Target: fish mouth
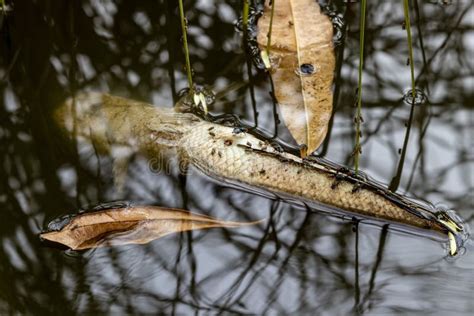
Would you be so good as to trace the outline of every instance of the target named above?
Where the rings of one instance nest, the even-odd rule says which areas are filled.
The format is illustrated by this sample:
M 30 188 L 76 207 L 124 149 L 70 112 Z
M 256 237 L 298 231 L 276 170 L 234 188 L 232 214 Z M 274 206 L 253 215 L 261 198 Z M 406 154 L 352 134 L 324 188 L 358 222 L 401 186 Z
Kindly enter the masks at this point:
M 468 227 L 458 215 L 452 210 L 440 210 L 435 213 L 437 223 L 447 230 L 449 242 L 449 256 L 456 256 L 463 247 L 465 243 L 469 236 Z

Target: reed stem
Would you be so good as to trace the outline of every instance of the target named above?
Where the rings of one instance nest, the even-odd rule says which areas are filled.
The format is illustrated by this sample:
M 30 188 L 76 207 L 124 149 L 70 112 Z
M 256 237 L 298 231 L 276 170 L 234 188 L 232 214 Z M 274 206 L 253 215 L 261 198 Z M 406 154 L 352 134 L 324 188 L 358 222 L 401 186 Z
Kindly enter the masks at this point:
M 415 91 L 416 85 L 414 69 L 414 65 L 413 50 L 412 41 L 411 26 L 409 12 L 409 5 L 408 0 L 403 0 L 404 8 L 405 22 L 407 35 L 407 39 L 409 52 L 409 59 L 411 76 L 412 96 L 413 101 L 415 100 L 416 94 L 416 89 Z
M 396 174 L 393 178 L 389 186 L 389 190 L 395 192 L 398 188 L 400 181 L 403 169 L 411 128 L 412 123 L 414 114 L 415 101 L 416 97 L 416 83 L 414 71 L 414 63 L 413 52 L 412 39 L 410 19 L 409 12 L 409 4 L 408 0 L 403 0 L 404 11 L 405 21 L 405 26 L 407 34 L 407 38 L 409 54 L 409 59 L 411 78 L 411 86 L 412 102 L 408 121 L 404 141 Z
M 273 21 L 274 13 L 275 1 L 277 0 L 270 0 L 271 2 L 271 14 L 270 19 L 269 30 L 267 36 L 268 39 L 267 44 L 266 51 L 268 56 L 270 56 L 271 38 Z
M 186 19 L 184 15 L 183 0 L 179 0 L 179 7 L 181 24 L 183 41 L 183 46 L 185 55 L 186 65 L 187 78 L 190 91 L 190 93 L 194 93 L 194 88 L 192 76 L 192 72 L 189 54 L 189 51 L 187 39 L 187 24 Z
M 243 0 L 243 16 L 242 14 L 243 30 L 244 34 L 248 33 L 247 32 L 248 23 L 249 9 L 249 1 L 251 0 Z
M 357 173 L 359 169 L 359 163 L 361 151 L 361 146 L 360 142 L 361 134 L 361 124 L 362 118 L 361 114 L 362 98 L 362 78 L 364 55 L 364 39 L 365 29 L 366 7 L 366 0 L 361 0 L 360 24 L 360 28 L 359 51 L 359 60 L 358 79 L 357 102 L 357 108 L 355 120 L 356 127 L 356 131 L 354 153 L 354 168 Z

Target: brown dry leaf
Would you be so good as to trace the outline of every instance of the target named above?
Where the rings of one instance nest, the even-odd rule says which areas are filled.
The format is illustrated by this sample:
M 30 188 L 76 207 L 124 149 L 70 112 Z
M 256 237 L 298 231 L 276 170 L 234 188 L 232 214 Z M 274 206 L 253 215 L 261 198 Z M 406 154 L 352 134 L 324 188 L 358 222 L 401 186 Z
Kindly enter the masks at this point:
M 172 233 L 218 227 L 238 227 L 256 224 L 261 221 L 245 223 L 219 220 L 215 218 L 178 209 L 165 208 L 153 206 L 128 206 L 82 213 L 51 222 L 49 227 L 55 229 L 40 234 L 40 239 L 62 244 L 74 250 L 80 250 L 104 246 L 130 244 L 144 244 Z
M 307 145 L 309 154 L 317 149 L 323 141 L 327 132 L 327 128 L 332 112 L 332 85 L 335 60 L 332 40 L 333 32 L 333 26 L 328 17 L 322 13 L 318 4 L 313 0 L 276 0 L 275 5 L 271 39 L 270 56 L 272 63 L 272 76 L 274 83 L 276 97 L 285 123 L 292 135 L 298 143 Z M 261 50 L 266 49 L 271 9 L 269 1 L 265 1 L 264 15 L 258 20 L 258 42 Z M 314 70 L 311 74 L 303 74 L 310 71 L 312 66 Z

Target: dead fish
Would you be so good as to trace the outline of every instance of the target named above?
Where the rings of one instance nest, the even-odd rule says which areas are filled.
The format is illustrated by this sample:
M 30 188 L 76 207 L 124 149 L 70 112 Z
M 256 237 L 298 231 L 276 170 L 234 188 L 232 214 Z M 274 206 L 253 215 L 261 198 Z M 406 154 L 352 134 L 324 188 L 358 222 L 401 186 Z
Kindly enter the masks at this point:
M 76 132 L 99 148 L 106 150 L 116 145 L 127 146 L 152 156 L 162 156 L 177 157 L 187 164 L 193 165 L 208 175 L 250 185 L 273 192 L 281 193 L 313 201 L 351 212 L 425 229 L 433 230 L 449 236 L 451 247 L 450 253 L 455 255 L 467 237 L 467 230 L 460 219 L 451 212 L 441 211 L 434 211 L 427 206 L 390 191 L 380 184 L 339 165 L 320 159 L 307 159 L 283 150 L 258 138 L 250 132 L 236 134 L 233 128 L 206 121 L 191 113 L 181 113 L 139 102 L 99 93 L 88 93 L 75 97 L 75 112 L 71 110 L 73 102 L 69 101 L 57 111 L 57 120 L 68 132 L 72 133 L 70 112 L 76 114 L 75 124 Z

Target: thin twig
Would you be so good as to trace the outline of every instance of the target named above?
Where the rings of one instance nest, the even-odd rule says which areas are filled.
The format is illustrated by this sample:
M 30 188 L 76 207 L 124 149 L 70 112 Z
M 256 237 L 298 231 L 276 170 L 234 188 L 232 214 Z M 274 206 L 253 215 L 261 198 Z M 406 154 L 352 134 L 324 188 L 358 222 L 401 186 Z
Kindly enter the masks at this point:
M 365 18 L 366 14 L 366 0 L 362 0 L 361 3 L 360 24 L 359 55 L 358 85 L 357 98 L 357 108 L 355 120 L 356 127 L 356 131 L 354 153 L 354 167 L 356 172 L 358 172 L 359 166 L 359 160 L 361 152 L 360 138 L 361 136 L 361 127 L 360 127 L 362 119 L 361 113 L 362 93 L 362 73 L 363 69 L 364 49 Z
M 275 2 L 277 0 L 271 0 L 271 14 L 270 19 L 269 30 L 267 36 L 267 44 L 266 51 L 268 56 L 270 56 L 271 37 L 272 32 L 272 28 L 274 12 Z
M 414 70 L 414 66 L 413 51 L 411 29 L 409 11 L 409 5 L 408 0 L 403 0 L 405 20 L 405 25 L 407 34 L 407 38 L 409 53 L 409 59 L 411 78 L 411 86 L 412 102 L 403 145 L 399 162 L 396 173 L 391 182 L 388 189 L 394 192 L 398 189 L 402 173 L 407 150 L 410 132 L 414 114 L 415 101 L 416 95 L 416 89 L 415 91 L 416 84 Z
M 184 14 L 183 4 L 183 0 L 179 0 L 179 7 L 181 24 L 182 30 L 183 42 L 183 46 L 185 55 L 186 63 L 186 68 L 188 83 L 191 95 L 193 93 L 194 89 L 192 75 L 191 65 L 190 61 L 188 45 L 187 38 L 187 23 Z
M 243 28 L 244 36 L 247 32 L 248 23 L 249 9 L 249 1 L 251 0 L 244 0 L 243 7 L 243 17 L 242 15 Z

